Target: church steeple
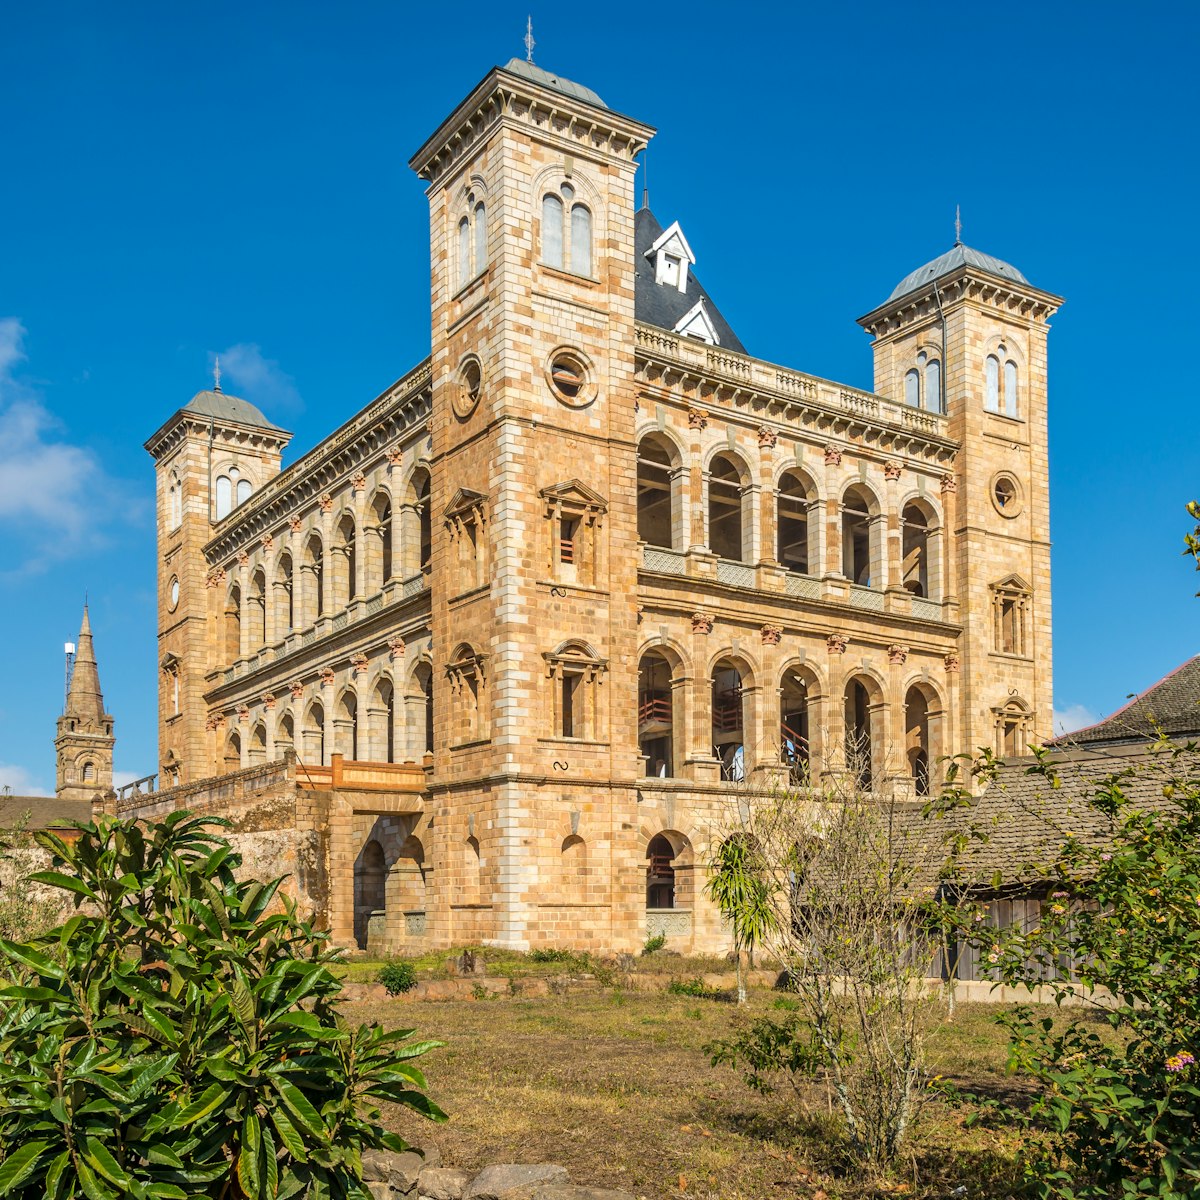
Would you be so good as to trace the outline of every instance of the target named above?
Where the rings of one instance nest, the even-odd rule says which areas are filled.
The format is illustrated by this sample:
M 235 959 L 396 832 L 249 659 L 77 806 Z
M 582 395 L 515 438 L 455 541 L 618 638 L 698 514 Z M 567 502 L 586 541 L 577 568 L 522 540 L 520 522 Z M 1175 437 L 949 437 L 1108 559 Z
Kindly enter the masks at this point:
M 105 711 L 88 609 L 85 603 L 72 676 L 63 714 L 57 722 L 56 751 L 56 794 L 61 797 L 86 800 L 111 788 L 113 761 L 113 717 Z

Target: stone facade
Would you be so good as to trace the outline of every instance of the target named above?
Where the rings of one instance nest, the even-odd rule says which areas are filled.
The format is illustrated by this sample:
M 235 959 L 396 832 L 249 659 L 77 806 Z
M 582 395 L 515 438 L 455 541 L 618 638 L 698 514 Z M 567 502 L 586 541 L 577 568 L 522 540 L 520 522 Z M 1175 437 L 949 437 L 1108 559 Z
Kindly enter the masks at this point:
M 279 470 L 288 435 L 238 398 L 202 392 L 150 438 L 160 493 L 160 770 L 178 788 L 131 802 L 130 812 L 198 800 L 221 811 L 221 775 L 285 766 L 287 795 L 328 793 L 322 812 L 286 814 L 280 826 L 329 841 L 327 919 L 341 940 L 387 949 L 475 942 L 630 950 L 662 930 L 677 950 L 722 948 L 728 940 L 702 897 L 700 872 L 730 802 L 781 786 L 810 787 L 827 771 L 856 770 L 870 789 L 906 797 L 924 791 L 940 757 L 990 743 L 1002 751 L 1051 731 L 1045 324 L 1058 299 L 964 259 L 890 300 L 860 321 L 875 339 L 873 394 L 758 360 L 723 342 L 702 301 L 674 328 L 638 318 L 639 288 L 670 285 L 680 261 L 635 253 L 634 162 L 654 131 L 541 70 L 513 64 L 489 73 L 411 160 L 429 187 L 432 355 L 287 470 Z M 236 470 L 249 495 L 222 516 L 216 488 Z M 1013 393 L 1012 413 L 999 413 L 991 357 Z M 374 771 L 372 791 L 332 782 L 338 772 Z

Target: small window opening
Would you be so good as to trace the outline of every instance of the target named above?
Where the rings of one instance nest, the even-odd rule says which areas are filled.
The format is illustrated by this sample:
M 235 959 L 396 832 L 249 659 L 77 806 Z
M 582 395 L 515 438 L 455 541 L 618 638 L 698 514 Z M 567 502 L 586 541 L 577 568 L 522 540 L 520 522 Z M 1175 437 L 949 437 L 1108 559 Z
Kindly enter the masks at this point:
M 577 537 L 581 518 L 564 516 L 561 520 L 559 545 L 560 549 L 560 562 L 570 564 L 575 563 L 577 554 Z

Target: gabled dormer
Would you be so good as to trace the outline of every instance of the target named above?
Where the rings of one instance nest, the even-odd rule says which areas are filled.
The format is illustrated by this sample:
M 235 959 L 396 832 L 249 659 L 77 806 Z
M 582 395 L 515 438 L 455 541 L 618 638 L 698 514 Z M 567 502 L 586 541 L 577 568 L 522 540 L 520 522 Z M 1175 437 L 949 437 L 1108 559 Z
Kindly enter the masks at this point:
M 720 345 L 720 339 L 717 329 L 707 310 L 703 296 L 680 320 L 673 330 L 685 336 L 704 341 L 711 345 Z
M 692 338 L 739 353 L 745 353 L 745 349 L 694 271 L 696 258 L 677 220 L 663 230 L 647 206 L 637 212 L 635 220 L 636 258 L 635 316 L 637 320 L 668 332 Z
M 676 220 L 655 239 L 644 255 L 654 264 L 655 282 L 661 286 L 673 286 L 680 292 L 686 294 L 688 268 L 697 262 L 679 224 Z

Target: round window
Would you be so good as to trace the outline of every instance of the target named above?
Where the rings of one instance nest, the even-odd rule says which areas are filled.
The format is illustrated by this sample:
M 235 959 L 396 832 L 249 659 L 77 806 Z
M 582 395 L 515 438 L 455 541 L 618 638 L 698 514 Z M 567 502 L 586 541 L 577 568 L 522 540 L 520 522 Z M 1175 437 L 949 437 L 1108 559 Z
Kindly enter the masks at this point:
M 169 606 L 172 611 L 177 607 L 179 601 L 180 589 L 179 581 L 177 577 L 172 577 L 169 584 Z
M 460 366 L 457 379 L 452 394 L 452 406 L 457 416 L 464 419 L 473 412 L 482 394 L 482 369 L 478 358 L 469 355 Z
M 552 353 L 546 370 L 548 381 L 557 399 L 569 407 L 582 407 L 590 403 L 595 397 L 595 390 L 589 365 L 582 355 L 572 350 L 561 349 Z
M 1016 517 L 1023 509 L 1023 497 L 1017 480 L 1011 474 L 1001 473 L 994 477 L 992 484 L 992 502 L 997 511 L 1006 518 Z

